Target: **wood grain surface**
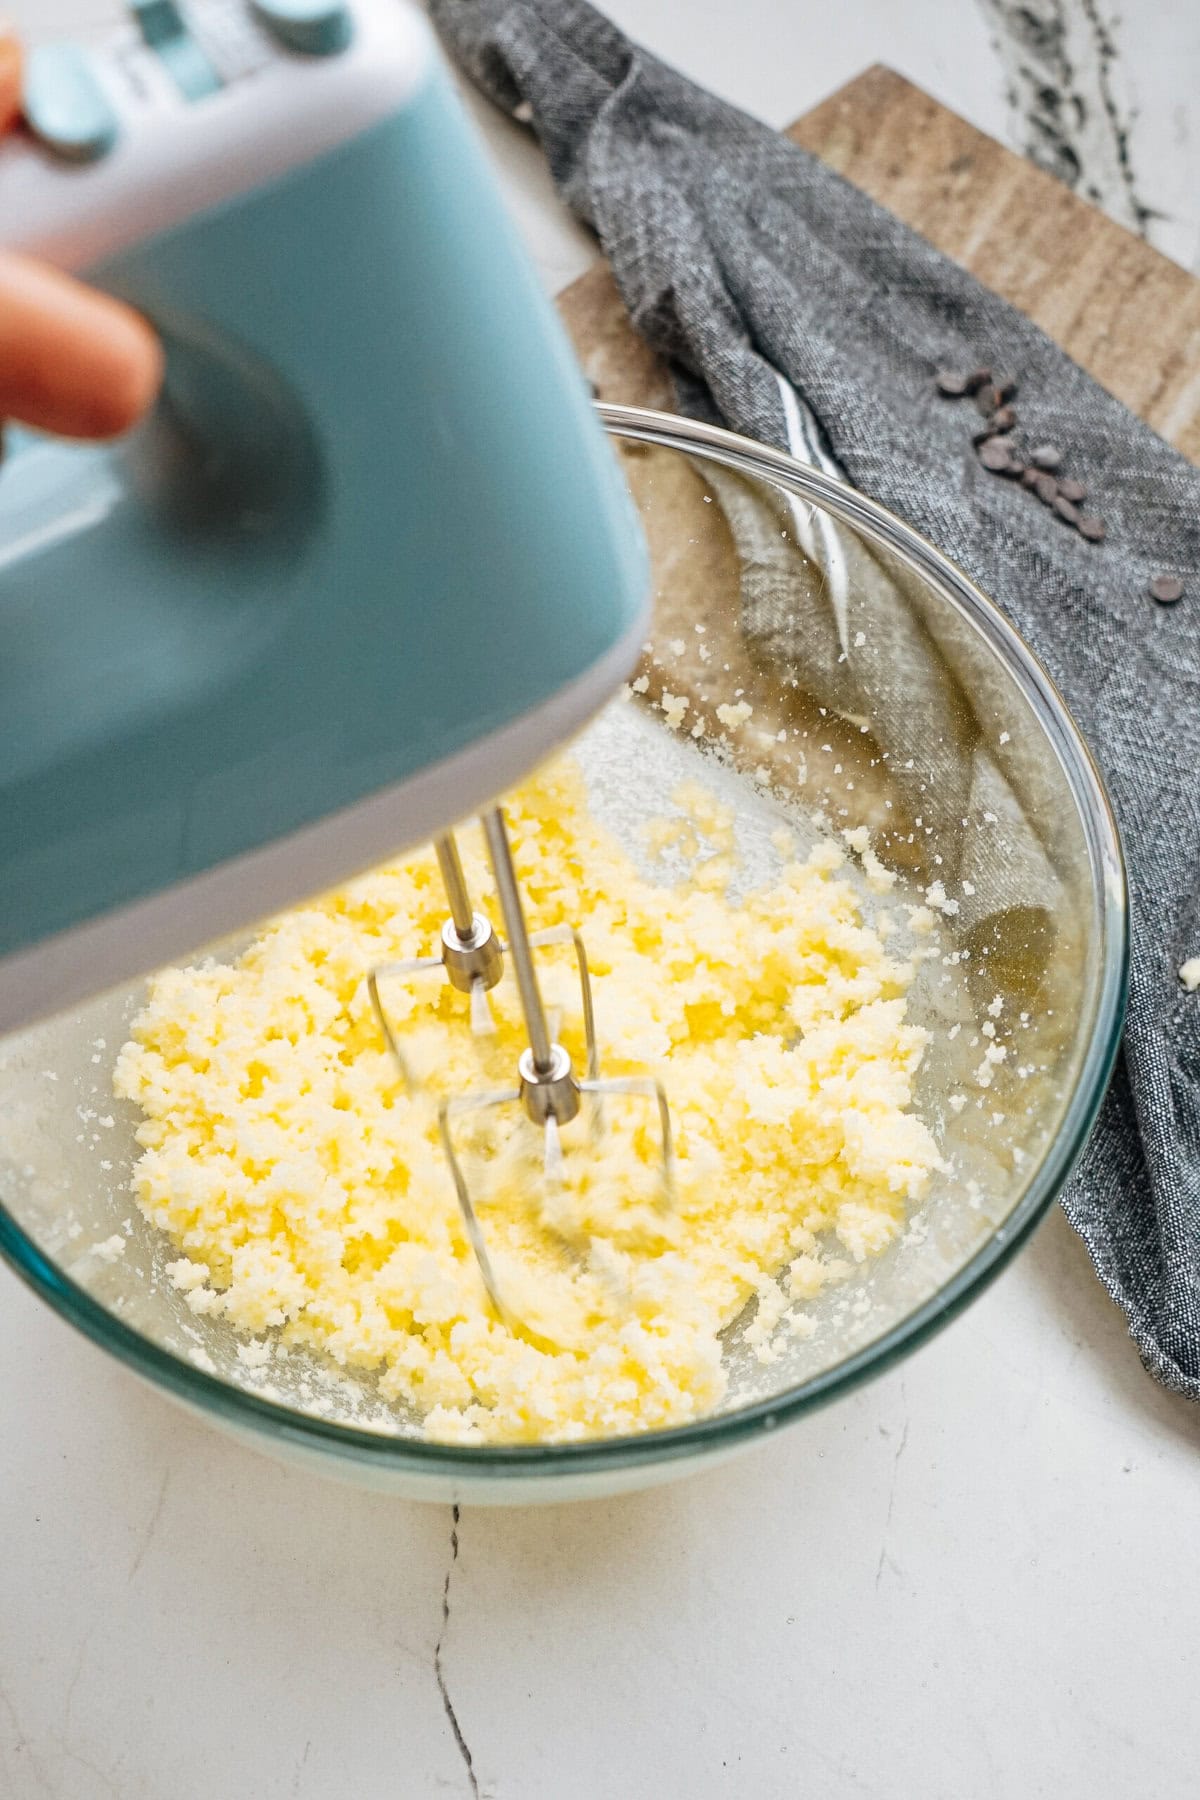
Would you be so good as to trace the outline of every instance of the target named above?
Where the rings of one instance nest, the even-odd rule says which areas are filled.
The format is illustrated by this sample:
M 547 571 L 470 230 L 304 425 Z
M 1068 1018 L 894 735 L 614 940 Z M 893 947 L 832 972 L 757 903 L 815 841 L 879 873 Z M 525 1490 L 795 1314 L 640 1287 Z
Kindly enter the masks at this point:
M 851 180 L 1041 326 L 1089 373 L 1193 461 L 1200 461 L 1200 282 L 1025 159 L 980 132 L 889 69 L 874 66 L 792 125 L 789 135 Z M 634 336 L 608 268 L 600 263 L 560 296 L 560 308 L 586 368 L 605 399 L 671 408 L 671 389 L 664 372 Z

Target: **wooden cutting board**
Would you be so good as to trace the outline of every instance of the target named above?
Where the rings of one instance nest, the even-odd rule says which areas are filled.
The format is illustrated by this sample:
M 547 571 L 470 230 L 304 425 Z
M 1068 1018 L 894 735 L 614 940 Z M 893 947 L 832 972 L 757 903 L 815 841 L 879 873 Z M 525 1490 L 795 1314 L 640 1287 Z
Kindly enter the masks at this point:
M 855 79 L 794 124 L 788 134 L 923 234 L 928 240 L 1032 318 L 1099 382 L 1192 460 L 1200 463 L 1200 282 L 1023 158 L 989 138 L 890 70 L 877 65 Z M 586 369 L 604 399 L 671 408 L 673 395 L 664 371 L 633 333 L 608 268 L 599 263 L 560 296 L 560 307 Z

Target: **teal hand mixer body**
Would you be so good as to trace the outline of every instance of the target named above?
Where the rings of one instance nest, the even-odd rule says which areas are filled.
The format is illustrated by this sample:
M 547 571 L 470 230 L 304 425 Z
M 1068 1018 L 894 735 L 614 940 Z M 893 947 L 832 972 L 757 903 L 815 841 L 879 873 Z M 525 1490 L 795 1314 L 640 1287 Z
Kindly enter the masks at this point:
M 488 803 L 585 722 L 622 679 L 644 637 L 648 576 L 636 518 L 560 328 L 523 257 L 423 20 L 389 0 L 141 1 L 125 31 L 87 55 L 58 45 L 33 57 L 27 109 L 31 133 L 0 147 L 0 205 L 7 242 L 75 270 L 143 310 L 165 340 L 168 378 L 154 418 L 115 448 L 11 440 L 0 484 L 0 1030 L 12 1029 L 157 966 L 432 835 L 451 904 L 439 962 L 486 1025 L 486 992 L 503 970 L 503 946 L 466 894 L 449 826 Z M 593 1032 L 580 1078 L 547 1027 L 498 807 L 487 814 L 488 841 L 530 1041 L 511 1094 L 545 1133 L 548 1163 L 598 1069 Z M 496 1304 L 500 1305 L 450 1136 L 450 1103 L 442 1126 L 464 1213 Z M 670 1122 L 657 1084 L 641 1084 L 658 1096 L 667 1168 Z M 577 940 L 586 1018 L 592 1019 L 585 957 Z

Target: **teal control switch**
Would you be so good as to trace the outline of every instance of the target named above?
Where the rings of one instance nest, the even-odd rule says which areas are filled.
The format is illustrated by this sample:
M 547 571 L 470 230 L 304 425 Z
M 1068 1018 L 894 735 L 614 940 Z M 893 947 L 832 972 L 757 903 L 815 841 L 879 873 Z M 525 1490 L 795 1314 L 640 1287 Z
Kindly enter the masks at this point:
M 252 0 L 253 10 L 264 25 L 287 47 L 311 55 L 335 55 L 349 44 L 353 32 L 349 10 L 342 0 Z
M 209 57 L 193 35 L 174 0 L 134 0 L 133 12 L 144 42 L 157 54 L 184 97 L 190 101 L 199 101 L 220 90 L 223 84 Z
M 119 126 L 117 115 L 98 80 L 86 51 L 76 44 L 62 43 L 37 47 L 28 58 L 23 99 L 24 116 L 31 131 L 53 153 L 67 160 L 90 163 L 106 154 L 117 141 Z

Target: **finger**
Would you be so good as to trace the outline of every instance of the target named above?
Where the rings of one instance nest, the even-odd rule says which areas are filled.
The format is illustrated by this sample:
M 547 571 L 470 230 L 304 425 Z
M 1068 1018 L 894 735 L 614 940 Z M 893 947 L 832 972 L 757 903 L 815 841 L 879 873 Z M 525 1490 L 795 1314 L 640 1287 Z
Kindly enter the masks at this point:
M 129 307 L 52 268 L 11 253 L 0 253 L 0 416 L 65 436 L 90 439 L 114 436 L 132 426 L 152 404 L 161 381 L 163 357 L 160 342 L 147 322 Z
M 22 53 L 17 39 L 0 28 L 0 133 L 7 132 L 20 116 L 22 81 Z

